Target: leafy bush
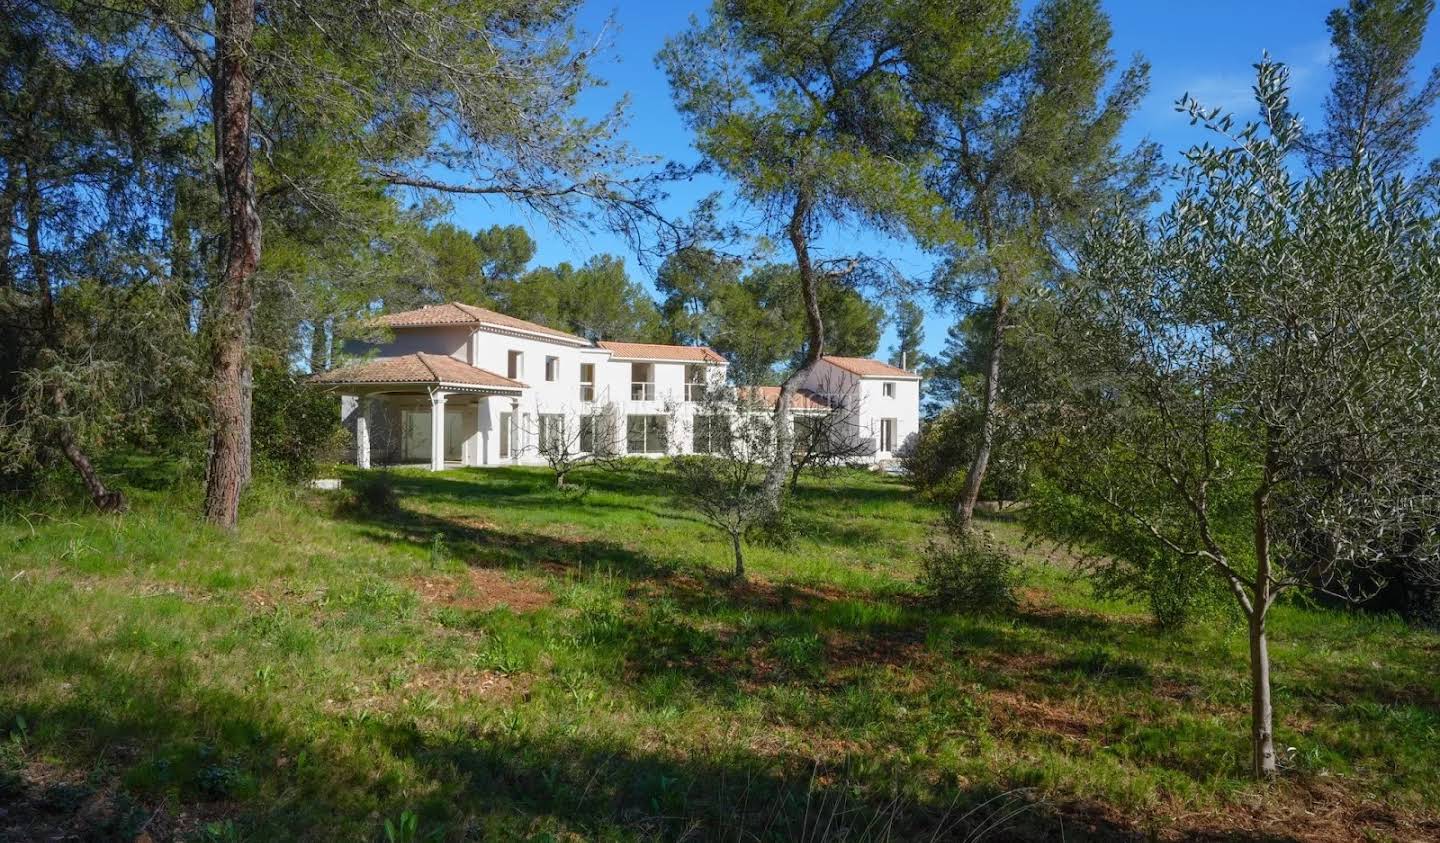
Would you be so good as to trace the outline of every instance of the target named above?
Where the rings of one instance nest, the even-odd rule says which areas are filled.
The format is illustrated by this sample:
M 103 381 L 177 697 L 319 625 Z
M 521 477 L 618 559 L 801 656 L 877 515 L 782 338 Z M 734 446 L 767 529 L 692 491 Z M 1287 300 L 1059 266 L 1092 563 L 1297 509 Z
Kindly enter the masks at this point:
M 353 512 L 364 515 L 381 516 L 395 512 L 399 507 L 395 481 L 388 470 L 372 470 L 358 473 L 353 480 L 348 482 L 349 495 L 345 499 L 345 508 Z
M 976 613 L 1008 611 L 1017 605 L 1016 590 L 1022 581 L 1021 570 L 1016 560 L 1000 549 L 988 533 L 972 530 L 967 532 L 952 526 L 946 536 L 931 541 L 921 561 L 920 584 L 929 600 L 938 606 Z
M 254 374 L 252 446 L 256 470 L 294 483 L 313 477 L 318 463 L 338 460 L 347 433 L 340 422 L 338 401 L 335 396 L 306 387 L 299 376 L 280 361 L 261 357 L 255 361 Z
M 801 531 L 801 527 L 791 507 L 783 499 L 780 509 L 764 516 L 751 525 L 747 531 L 746 538 L 757 545 L 778 549 L 789 549 L 793 546 Z
M 978 441 L 980 414 L 977 408 L 957 404 L 945 410 L 922 425 L 919 435 L 907 441 L 898 454 L 909 483 L 929 498 L 945 503 L 951 503 L 959 498 Z M 1024 462 L 1020 457 L 1020 443 L 1011 440 L 1008 431 L 1001 429 L 981 487 L 981 499 L 998 501 L 1015 500 L 1025 495 L 1028 484 Z

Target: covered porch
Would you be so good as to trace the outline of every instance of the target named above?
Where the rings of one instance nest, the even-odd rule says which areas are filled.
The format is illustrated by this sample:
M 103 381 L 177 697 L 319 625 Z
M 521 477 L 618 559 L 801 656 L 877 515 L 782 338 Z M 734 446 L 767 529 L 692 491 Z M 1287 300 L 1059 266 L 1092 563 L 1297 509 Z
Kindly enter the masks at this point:
M 420 464 L 438 472 L 448 467 L 484 465 L 517 455 L 514 421 L 525 384 L 446 356 L 418 353 L 401 357 L 378 358 L 311 377 L 311 384 L 342 395 L 341 419 L 354 433 L 354 459 L 357 467 L 368 468 L 375 464 Z

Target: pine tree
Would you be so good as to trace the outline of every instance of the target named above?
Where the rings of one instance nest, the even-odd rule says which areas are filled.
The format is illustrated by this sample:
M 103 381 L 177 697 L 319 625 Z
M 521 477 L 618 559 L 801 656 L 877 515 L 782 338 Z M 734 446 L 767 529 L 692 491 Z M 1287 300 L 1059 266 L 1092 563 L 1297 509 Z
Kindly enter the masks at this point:
M 924 312 L 919 305 L 912 300 L 907 299 L 897 305 L 894 321 L 897 333 L 897 341 L 889 360 L 890 364 L 917 371 L 925 365 L 921 350 L 924 340 Z
M 932 177 L 957 217 L 973 225 L 976 241 L 956 246 L 936 280 L 936 295 L 963 312 L 976 304 L 987 310 L 990 333 L 983 346 L 986 361 L 981 396 L 981 432 L 956 513 L 963 526 L 970 522 L 995 441 L 1003 380 L 1005 336 L 1012 326 L 1011 309 L 1061 267 L 1060 248 L 1092 210 L 1122 199 L 1133 205 L 1149 200 L 1148 179 L 1155 168 L 1156 150 L 1147 143 L 1127 156 L 1117 148 L 1118 133 L 1147 90 L 1148 66 L 1137 58 L 1106 91 L 1107 80 L 1116 66 L 1110 47 L 1111 27 L 1097 0 L 1045 0 L 1034 9 L 1024 30 L 1026 49 L 996 77 L 980 99 L 939 92 L 933 114 L 946 128 L 940 163 Z
M 933 244 L 958 236 L 933 191 L 924 182 L 921 170 L 929 144 L 922 97 L 943 89 L 962 99 L 977 88 L 1016 46 L 1008 31 L 1013 9 L 1010 0 L 844 0 L 748 0 L 715 5 L 708 19 L 669 41 L 659 57 L 681 114 L 697 136 L 696 144 L 705 160 L 736 183 L 740 197 L 762 211 L 770 234 L 783 238 L 793 251 L 806 332 L 804 351 L 782 385 L 775 412 L 776 452 L 763 489 L 772 509 L 779 506 L 794 436 L 789 406 L 804 375 L 828 348 L 821 305 L 824 289 L 851 274 L 861 262 L 853 254 L 826 258 L 814 250 L 816 235 L 829 224 L 851 220 Z
M 1387 176 L 1403 173 L 1415 163 L 1420 135 L 1432 119 L 1432 112 L 1440 93 L 1440 65 L 1431 69 L 1417 90 L 1413 85 L 1415 62 L 1433 6 L 1433 0 L 1350 0 L 1347 6 L 1332 11 L 1326 20 L 1334 53 L 1330 66 L 1334 76 L 1325 107 L 1324 127 L 1307 138 L 1303 144 L 1308 163 L 1314 172 L 1356 165 L 1366 158 L 1376 173 Z

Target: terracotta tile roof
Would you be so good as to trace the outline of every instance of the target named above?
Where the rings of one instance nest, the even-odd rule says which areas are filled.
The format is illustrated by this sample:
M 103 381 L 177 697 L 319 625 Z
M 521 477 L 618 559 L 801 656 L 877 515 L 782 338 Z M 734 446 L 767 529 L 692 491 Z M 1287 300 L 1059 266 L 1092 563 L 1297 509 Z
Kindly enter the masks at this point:
M 523 383 L 465 363 L 452 357 L 421 352 L 398 357 L 380 357 L 312 376 L 308 382 L 321 385 L 379 384 L 392 383 L 421 384 L 448 384 L 509 389 L 525 388 Z
M 456 325 L 486 325 L 532 332 L 583 343 L 589 342 L 581 337 L 540 324 L 513 317 L 488 309 L 465 304 L 452 302 L 381 316 L 375 320 L 377 324 L 393 328 Z
M 846 357 L 830 355 L 823 355 L 822 359 L 843 370 L 862 377 L 878 377 L 920 379 L 918 374 L 880 361 L 864 358 Z
M 611 351 L 616 358 L 625 359 L 660 360 L 683 362 L 702 362 L 724 364 L 726 359 L 707 346 L 691 346 L 605 341 L 601 341 L 596 344 L 601 348 Z
M 791 407 L 792 411 L 802 411 L 821 412 L 830 410 L 834 405 L 827 397 L 808 389 L 801 389 L 792 398 Z M 760 386 L 758 387 L 742 387 L 740 391 L 745 398 L 754 400 L 772 409 L 778 402 L 781 388 L 777 386 Z

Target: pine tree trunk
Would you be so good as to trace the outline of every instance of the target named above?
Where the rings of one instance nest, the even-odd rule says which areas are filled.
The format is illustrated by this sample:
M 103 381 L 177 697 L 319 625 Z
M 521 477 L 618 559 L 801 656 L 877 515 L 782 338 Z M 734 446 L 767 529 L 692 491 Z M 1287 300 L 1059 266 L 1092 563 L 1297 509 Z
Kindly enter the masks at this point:
M 968 531 L 973 521 L 974 508 L 978 500 L 995 439 L 1002 364 L 1004 330 L 1008 316 L 1008 297 L 1003 284 L 998 284 L 996 294 L 996 300 L 982 400 L 980 433 L 975 454 L 968 470 L 956 512 L 960 528 Z
M 62 452 L 82 479 L 93 503 L 100 512 L 124 512 L 128 507 L 125 497 L 119 490 L 108 490 L 94 469 L 88 458 L 75 442 L 73 437 L 67 429 L 62 428 L 56 436 Z
M 788 227 L 788 235 L 795 255 L 806 319 L 807 335 L 805 354 L 800 366 L 783 381 L 774 412 L 775 433 L 774 437 L 775 453 L 765 475 L 762 491 L 766 506 L 771 513 L 779 513 L 782 495 L 791 464 L 794 436 L 794 428 L 790 408 L 804 378 L 822 356 L 824 343 L 824 328 L 818 300 L 818 280 L 808 252 L 808 233 L 806 229 L 810 212 L 809 198 L 803 194 L 796 199 Z
M 312 373 L 324 372 L 328 368 L 327 341 L 328 337 L 325 320 L 317 319 L 311 319 L 311 329 L 309 359 L 309 363 Z
M 217 107 L 214 119 L 221 175 L 222 204 L 226 225 L 226 250 L 224 270 L 212 320 L 213 329 L 211 414 L 214 427 L 204 507 L 205 518 L 219 526 L 232 529 L 236 524 L 241 493 L 250 476 L 250 364 L 248 353 L 251 326 L 252 282 L 260 257 L 261 233 L 250 148 L 250 123 L 253 101 L 250 60 L 255 22 L 255 0 L 222 0 L 216 4 L 218 27 L 214 83 Z

